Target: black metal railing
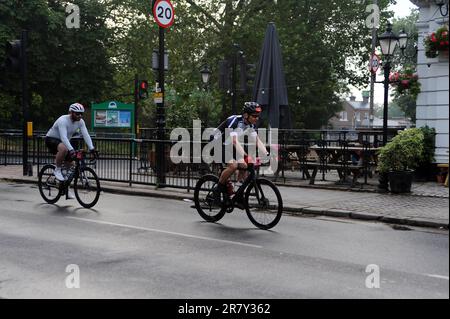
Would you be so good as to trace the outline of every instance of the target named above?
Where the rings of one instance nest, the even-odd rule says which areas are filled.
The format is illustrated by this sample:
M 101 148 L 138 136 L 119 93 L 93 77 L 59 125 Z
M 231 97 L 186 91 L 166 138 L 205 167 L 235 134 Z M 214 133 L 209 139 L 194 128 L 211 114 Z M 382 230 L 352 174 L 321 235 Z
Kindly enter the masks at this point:
M 203 146 L 209 141 L 194 141 L 190 129 L 190 140 L 184 142 L 189 153 L 188 160 L 174 163 L 173 159 L 170 155 L 170 151 L 175 144 L 181 142 L 177 140 L 170 140 L 171 130 L 166 129 L 164 136 L 165 140 L 157 140 L 157 129 L 141 129 L 138 138 L 122 138 L 108 137 L 108 134 L 93 134 L 93 141 L 100 154 L 100 158 L 95 168 L 101 180 L 127 183 L 130 185 L 135 184 L 154 185 L 160 187 L 168 187 L 181 188 L 189 190 L 193 189 L 198 178 L 207 172 L 217 172 L 217 166 L 203 162 L 201 154 L 196 154 L 194 146 L 199 143 Z M 275 177 L 281 175 L 286 182 L 285 172 L 288 168 L 293 153 L 300 168 L 304 172 L 310 159 L 308 153 L 310 148 L 315 145 L 325 152 L 317 152 L 317 161 L 321 163 L 320 170 L 324 181 L 329 161 L 326 150 L 331 147 L 342 147 L 342 165 L 348 165 L 349 154 L 348 147 L 355 144 L 362 145 L 366 151 L 381 146 L 382 136 L 382 130 L 368 131 L 298 130 L 279 130 L 270 132 L 266 131 L 263 139 L 269 144 L 277 144 L 272 148 L 279 150 L 279 167 Z M 22 165 L 22 131 L 0 131 L 0 165 Z M 49 153 L 44 141 L 45 134 L 40 132 L 29 139 L 29 161 L 38 166 L 38 172 L 43 163 L 54 163 L 54 155 Z M 156 152 L 158 144 L 163 144 L 165 149 L 163 167 L 156 167 Z M 85 147 L 83 140 L 78 138 L 73 140 L 77 148 Z M 364 158 L 363 164 L 368 166 L 363 170 L 368 173 L 370 161 Z

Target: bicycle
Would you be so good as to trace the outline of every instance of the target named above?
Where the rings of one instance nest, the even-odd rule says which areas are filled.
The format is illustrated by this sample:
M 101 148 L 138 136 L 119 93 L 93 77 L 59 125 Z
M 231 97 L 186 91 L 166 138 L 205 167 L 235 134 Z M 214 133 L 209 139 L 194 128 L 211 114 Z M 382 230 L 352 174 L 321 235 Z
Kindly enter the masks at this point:
M 47 203 L 52 204 L 56 203 L 60 198 L 61 196 L 66 195 L 66 199 L 68 199 L 68 189 L 73 180 L 73 187 L 76 199 L 84 208 L 91 208 L 98 202 L 100 194 L 100 184 L 98 176 L 92 168 L 88 167 L 88 165 L 95 165 L 98 157 L 98 153 L 95 153 L 93 158 L 88 161 L 85 160 L 86 151 L 81 150 L 76 151 L 73 159 L 75 164 L 71 166 L 68 172 L 66 180 L 62 182 L 58 181 L 54 175 L 55 165 L 51 164 L 45 164 L 40 171 L 38 177 L 38 185 L 39 191 L 42 197 Z
M 283 209 L 282 197 L 276 185 L 266 179 L 256 177 L 256 169 L 259 165 L 249 163 L 247 167 L 248 175 L 242 184 L 234 194 L 234 196 L 227 198 L 221 194 L 217 197 L 217 189 L 219 177 L 213 174 L 208 174 L 201 177 L 195 186 L 194 197 L 195 207 L 202 218 L 209 222 L 216 222 L 223 218 L 226 212 L 230 213 L 235 209 L 237 201 L 242 201 L 243 206 L 250 221 L 257 227 L 261 229 L 267 230 L 277 225 L 281 218 Z

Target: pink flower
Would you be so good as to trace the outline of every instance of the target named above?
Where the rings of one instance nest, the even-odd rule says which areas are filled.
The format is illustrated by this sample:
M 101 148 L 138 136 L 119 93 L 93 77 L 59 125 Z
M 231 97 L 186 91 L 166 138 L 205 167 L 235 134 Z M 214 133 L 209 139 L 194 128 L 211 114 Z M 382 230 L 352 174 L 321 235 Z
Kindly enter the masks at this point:
M 431 37 L 431 41 L 434 43 L 438 41 L 437 40 L 435 34 L 436 33 L 432 33 Z
M 402 80 L 401 83 L 404 89 L 405 87 L 405 89 L 409 88 L 410 82 L 409 80 Z

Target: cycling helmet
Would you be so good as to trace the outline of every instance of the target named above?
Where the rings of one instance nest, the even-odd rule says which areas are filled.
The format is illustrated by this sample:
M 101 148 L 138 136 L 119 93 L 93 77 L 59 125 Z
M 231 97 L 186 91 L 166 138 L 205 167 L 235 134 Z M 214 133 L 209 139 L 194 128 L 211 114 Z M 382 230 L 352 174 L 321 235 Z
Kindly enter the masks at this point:
M 262 110 L 259 104 L 255 102 L 245 102 L 244 105 L 243 109 L 243 113 L 246 113 L 251 115 L 253 114 L 257 114 L 261 113 Z
M 71 104 L 69 108 L 69 111 L 72 112 L 80 113 L 84 113 L 84 108 L 82 104 L 78 103 L 73 103 L 75 104 Z

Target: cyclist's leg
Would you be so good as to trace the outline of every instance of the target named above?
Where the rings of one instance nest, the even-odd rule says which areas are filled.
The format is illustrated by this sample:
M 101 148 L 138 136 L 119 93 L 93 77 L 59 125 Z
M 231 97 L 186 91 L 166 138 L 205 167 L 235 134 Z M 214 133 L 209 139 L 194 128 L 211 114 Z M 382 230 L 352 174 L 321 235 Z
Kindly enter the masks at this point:
M 227 167 L 223 170 L 219 179 L 219 185 L 225 185 L 225 189 L 226 188 L 226 184 L 229 178 L 235 173 L 238 168 L 238 164 L 236 161 L 232 160 L 227 164 Z
M 238 174 L 238 182 L 243 183 L 247 177 L 248 176 L 247 165 L 244 159 L 239 159 L 237 164 L 239 169 Z M 242 193 L 240 194 L 236 194 L 235 203 L 238 208 L 243 209 L 244 209 L 244 203 L 243 199 L 244 199 L 243 195 L 245 195 Z
M 240 182 L 244 182 L 244 181 L 247 177 L 248 176 L 247 165 L 244 160 L 245 159 L 242 159 L 238 161 L 238 167 L 239 169 L 238 176 L 237 180 Z
M 55 155 L 55 163 L 56 167 L 54 171 L 54 174 L 56 178 L 60 181 L 64 181 L 64 178 L 61 171 L 62 164 L 63 166 L 64 159 L 68 151 L 64 144 L 58 139 L 49 137 L 46 137 L 46 145 L 51 153 Z

